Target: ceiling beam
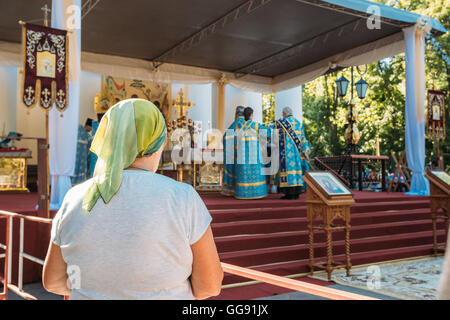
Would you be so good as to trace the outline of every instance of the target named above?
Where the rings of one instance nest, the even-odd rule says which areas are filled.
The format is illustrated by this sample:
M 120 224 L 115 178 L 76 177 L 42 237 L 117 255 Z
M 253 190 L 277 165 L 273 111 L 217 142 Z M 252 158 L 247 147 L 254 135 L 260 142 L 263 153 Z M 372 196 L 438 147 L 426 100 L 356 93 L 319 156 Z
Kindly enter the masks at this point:
M 350 15 L 361 18 L 366 19 L 370 18 L 373 15 L 370 13 L 364 13 L 354 10 L 341 7 L 340 6 L 318 0 L 295 0 L 298 2 L 311 5 L 330 10 L 343 14 Z M 387 18 L 380 16 L 380 22 L 393 26 L 397 27 L 402 28 L 409 26 L 410 24 L 406 23 L 402 23 L 398 21 Z M 373 5 L 378 5 L 374 1 Z
M 81 9 L 81 19 L 83 19 L 100 1 L 101 0 L 88 0 L 84 2 Z
M 193 47 L 199 44 L 199 43 L 240 18 L 252 13 L 252 12 L 270 2 L 272 0 L 248 0 L 216 20 L 195 33 L 158 56 L 152 59 L 154 68 L 157 68 L 169 59 L 173 57 L 189 50 Z
M 264 69 L 269 66 L 272 66 L 294 56 L 301 54 L 304 49 L 325 45 L 333 32 L 337 38 L 350 33 L 360 26 L 361 18 L 352 19 L 352 20 L 300 42 L 294 45 L 277 52 L 248 65 L 242 67 L 233 71 L 236 78 L 240 78 L 248 74 L 253 74 Z

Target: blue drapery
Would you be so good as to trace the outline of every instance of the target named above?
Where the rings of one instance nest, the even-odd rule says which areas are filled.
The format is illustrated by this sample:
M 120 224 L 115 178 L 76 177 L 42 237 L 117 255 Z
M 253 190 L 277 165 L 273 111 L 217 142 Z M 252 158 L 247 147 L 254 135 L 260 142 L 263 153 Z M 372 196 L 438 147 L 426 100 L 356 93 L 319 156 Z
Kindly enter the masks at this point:
M 429 181 L 424 177 L 425 171 L 425 88 L 424 45 L 424 31 L 414 27 L 404 28 L 405 42 L 405 51 L 406 69 L 405 67 L 406 83 L 405 112 L 405 135 L 406 151 L 408 166 L 413 172 L 411 179 L 410 191 L 406 194 L 413 195 L 422 195 L 426 196 L 430 194 L 429 185 Z

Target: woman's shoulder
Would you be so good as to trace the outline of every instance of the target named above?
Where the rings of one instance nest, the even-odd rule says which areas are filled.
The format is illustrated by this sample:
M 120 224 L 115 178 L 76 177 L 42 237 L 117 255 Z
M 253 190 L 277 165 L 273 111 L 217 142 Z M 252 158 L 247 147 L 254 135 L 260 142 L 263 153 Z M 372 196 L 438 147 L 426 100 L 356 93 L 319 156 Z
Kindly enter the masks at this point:
M 163 175 L 164 174 L 155 173 L 155 176 L 161 183 L 166 185 L 176 190 L 187 192 L 190 192 L 192 188 L 193 189 L 191 185 L 183 182 L 180 182 L 170 177 Z
M 172 178 L 158 173 L 152 173 L 148 172 L 144 173 L 143 172 L 127 170 L 125 174 L 130 178 L 129 182 L 137 189 L 149 189 L 147 188 L 162 190 L 166 192 L 171 191 L 175 192 L 179 194 L 187 193 L 191 192 L 192 186 L 185 183 L 179 182 Z M 135 179 L 138 178 L 138 180 Z
M 73 186 L 67 193 L 65 197 L 65 199 L 69 200 L 72 199 L 81 197 L 85 195 L 89 188 L 92 184 L 93 183 L 93 179 L 92 178 Z

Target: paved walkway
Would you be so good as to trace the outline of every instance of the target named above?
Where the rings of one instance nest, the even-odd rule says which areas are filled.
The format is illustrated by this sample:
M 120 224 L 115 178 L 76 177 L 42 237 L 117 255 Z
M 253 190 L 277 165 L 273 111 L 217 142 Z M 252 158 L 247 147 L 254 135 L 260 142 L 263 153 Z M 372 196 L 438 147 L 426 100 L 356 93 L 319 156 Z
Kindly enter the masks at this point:
M 272 296 L 257 298 L 252 300 L 329 300 L 324 298 L 311 295 L 305 293 L 297 292 L 290 292 L 292 293 L 278 294 Z M 63 300 L 62 296 L 57 295 L 47 292 L 43 287 L 41 283 L 34 283 L 32 284 L 28 284 L 24 286 L 24 290 L 29 293 L 38 298 L 38 300 Z M 383 300 L 399 300 L 394 298 L 372 292 L 337 284 L 328 286 L 328 287 L 349 292 L 359 294 L 376 298 Z M 8 296 L 8 300 L 23 300 L 23 299 L 10 290 Z

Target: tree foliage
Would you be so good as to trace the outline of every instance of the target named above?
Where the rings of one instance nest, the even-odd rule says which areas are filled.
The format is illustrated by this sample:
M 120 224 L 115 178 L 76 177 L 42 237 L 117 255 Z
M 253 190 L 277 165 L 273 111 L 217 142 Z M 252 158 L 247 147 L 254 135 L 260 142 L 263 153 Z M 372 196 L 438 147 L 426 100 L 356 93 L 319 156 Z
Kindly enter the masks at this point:
M 274 121 L 275 119 L 275 94 L 271 93 L 273 94 L 263 94 L 262 97 L 262 104 L 263 120 L 263 124 L 268 124 Z
M 356 90 L 353 97 L 358 115 L 358 127 L 361 133 L 361 138 L 359 142 L 359 152 L 366 154 L 376 154 L 378 140 L 380 153 L 388 156 L 391 151 L 397 152 L 405 150 L 405 59 L 404 54 L 400 54 L 368 65 L 366 73 L 362 76 L 370 85 L 365 99 L 361 100 L 357 97 Z M 306 84 L 303 91 L 303 118 L 307 137 L 312 146 L 312 156 L 338 155 L 346 152 L 346 147 L 344 139 L 344 131 L 351 88 L 344 99 L 336 97 L 335 79 L 343 74 L 347 79 L 351 80 L 351 69 L 347 68 L 321 77 Z M 450 124 L 449 109 L 450 95 L 449 88 L 450 74 L 449 65 L 442 56 L 448 55 L 450 45 L 449 33 L 435 39 L 438 48 L 427 40 L 426 51 L 426 88 L 446 91 L 446 111 L 447 135 L 446 140 L 440 142 L 440 153 L 450 153 Z M 407 0 L 385 1 L 380 2 L 402 9 L 433 17 L 441 22 L 450 31 L 449 15 L 450 9 L 448 0 Z M 436 153 L 435 142 L 426 139 L 426 162 L 434 160 Z M 358 81 L 361 77 L 355 67 L 354 82 Z

